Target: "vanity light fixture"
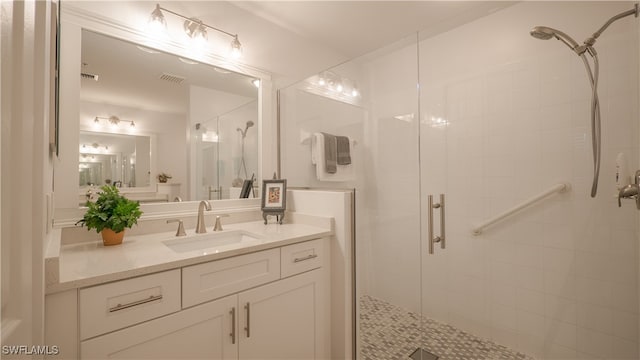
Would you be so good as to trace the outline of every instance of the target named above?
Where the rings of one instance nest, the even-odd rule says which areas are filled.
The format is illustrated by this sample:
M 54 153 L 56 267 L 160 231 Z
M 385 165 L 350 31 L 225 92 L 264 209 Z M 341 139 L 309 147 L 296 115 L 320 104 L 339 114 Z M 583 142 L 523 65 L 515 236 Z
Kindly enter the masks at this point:
M 115 127 L 119 127 L 120 122 L 127 122 L 131 128 L 135 128 L 135 122 L 131 120 L 124 120 L 114 115 L 113 115 L 109 117 L 102 117 L 96 116 L 94 119 L 94 125 L 100 125 L 101 120 L 105 120 L 110 124 Z
M 330 70 L 326 70 L 321 72 L 314 76 L 308 78 L 305 82 L 305 91 L 322 96 L 353 105 L 360 106 L 362 101 L 362 94 L 356 81 L 347 77 Z
M 162 11 L 165 11 L 181 18 L 185 20 L 183 27 L 185 32 L 195 43 L 204 45 L 207 41 L 207 33 L 206 28 L 211 29 L 226 35 L 232 37 L 230 45 L 230 56 L 236 59 L 242 56 L 242 46 L 238 39 L 238 34 L 233 34 L 207 24 L 196 18 L 190 18 L 156 4 L 155 8 L 152 12 L 149 19 L 149 28 L 153 31 L 158 28 L 166 30 L 167 27 L 166 20 Z

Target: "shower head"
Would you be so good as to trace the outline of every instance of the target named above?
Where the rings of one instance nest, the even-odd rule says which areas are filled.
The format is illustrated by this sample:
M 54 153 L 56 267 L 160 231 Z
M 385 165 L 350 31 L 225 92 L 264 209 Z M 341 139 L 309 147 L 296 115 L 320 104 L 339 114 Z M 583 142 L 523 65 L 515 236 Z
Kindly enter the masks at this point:
M 245 124 L 247 124 L 247 128 L 254 126 L 254 122 L 250 120 Z
M 553 29 L 547 27 L 541 26 L 536 26 L 530 31 L 530 35 L 537 39 L 546 40 L 550 39 L 554 36 L 554 32 Z
M 536 26 L 530 31 L 530 35 L 538 39 L 545 40 L 551 39 L 553 37 L 561 41 L 576 52 L 579 47 L 578 43 L 567 34 L 559 30 L 544 26 Z

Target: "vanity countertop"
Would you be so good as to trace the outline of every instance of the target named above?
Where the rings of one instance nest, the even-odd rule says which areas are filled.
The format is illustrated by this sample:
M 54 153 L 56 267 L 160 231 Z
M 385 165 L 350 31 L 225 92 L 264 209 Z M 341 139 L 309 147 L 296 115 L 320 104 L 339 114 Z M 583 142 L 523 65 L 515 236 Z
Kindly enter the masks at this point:
M 46 293 L 48 294 L 137 276 L 234 256 L 291 244 L 326 236 L 333 234 L 331 218 L 307 217 L 316 219 L 279 225 L 272 223 L 266 225 L 261 221 L 257 221 L 225 225 L 225 232 L 240 230 L 257 235 L 258 239 L 249 242 L 219 246 L 214 249 L 206 249 L 181 252 L 175 252 L 165 245 L 163 241 L 182 238 L 175 236 L 175 231 L 126 237 L 121 245 L 106 247 L 99 241 L 59 246 L 56 262 L 58 274 L 51 276 L 51 270 L 47 271 Z M 193 233 L 193 229 L 186 230 L 190 236 Z

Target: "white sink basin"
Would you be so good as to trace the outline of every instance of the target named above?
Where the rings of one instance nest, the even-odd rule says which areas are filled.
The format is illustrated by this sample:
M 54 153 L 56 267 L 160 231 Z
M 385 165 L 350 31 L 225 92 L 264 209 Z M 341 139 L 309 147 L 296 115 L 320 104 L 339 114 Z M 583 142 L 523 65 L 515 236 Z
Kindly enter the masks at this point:
M 230 245 L 252 242 L 259 240 L 259 236 L 242 230 L 233 230 L 229 231 L 202 234 L 198 234 L 185 237 L 177 237 L 173 239 L 163 241 L 163 244 L 172 250 L 178 253 L 182 253 L 192 251 L 210 249 L 213 253 L 218 248 L 224 247 Z

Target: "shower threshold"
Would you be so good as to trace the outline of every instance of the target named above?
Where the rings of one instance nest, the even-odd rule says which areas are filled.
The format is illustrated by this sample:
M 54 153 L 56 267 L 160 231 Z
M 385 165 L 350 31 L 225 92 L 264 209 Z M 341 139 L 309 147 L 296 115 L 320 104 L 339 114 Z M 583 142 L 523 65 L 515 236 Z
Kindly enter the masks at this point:
M 415 360 L 437 360 L 438 358 L 439 357 L 427 351 L 422 348 L 417 348 L 409 357 L 410 359 Z

